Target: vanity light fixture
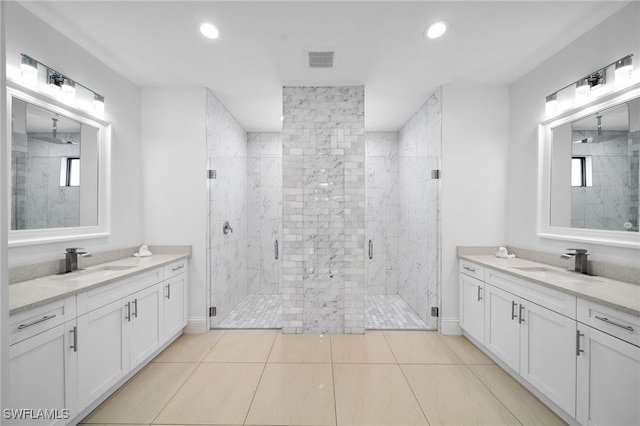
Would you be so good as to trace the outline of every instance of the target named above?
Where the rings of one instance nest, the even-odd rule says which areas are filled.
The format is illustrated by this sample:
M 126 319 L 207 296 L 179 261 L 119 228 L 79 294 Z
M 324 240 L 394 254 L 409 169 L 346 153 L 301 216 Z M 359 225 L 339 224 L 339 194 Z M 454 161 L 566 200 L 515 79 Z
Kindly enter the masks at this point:
M 545 110 L 547 115 L 551 115 L 555 113 L 557 109 L 557 103 L 558 105 L 557 97 L 557 93 L 553 93 L 553 94 L 547 96 L 546 99 Z
M 203 23 L 200 27 L 200 31 L 204 37 L 211 39 L 218 39 L 220 36 L 220 32 L 217 27 L 210 23 Z
M 616 85 L 625 84 L 633 78 L 632 53 L 610 64 L 574 82 L 567 85 L 546 97 L 545 110 L 547 116 L 554 115 L 558 110 L 557 94 L 575 84 L 575 102 L 583 103 L 590 98 L 594 90 L 605 87 L 607 82 L 606 74 L 609 67 L 615 65 L 615 81 Z M 563 104 L 563 109 L 568 106 Z
M 633 71 L 632 55 L 628 55 L 615 62 L 615 81 L 617 85 L 624 84 L 631 80 Z
M 22 78 L 26 86 L 32 87 L 35 86 L 37 82 L 38 68 L 38 62 L 28 56 L 23 54 L 21 60 L 21 64 L 20 69 Z
M 433 23 L 426 28 L 424 32 L 424 37 L 430 39 L 435 39 L 441 37 L 446 31 L 448 27 L 447 23 L 443 21 L 439 21 Z
M 74 103 L 76 96 L 76 86 L 80 86 L 93 94 L 93 110 L 96 115 L 104 115 L 104 97 L 85 86 L 73 80 L 61 73 L 43 63 L 38 61 L 23 53 L 21 55 L 21 73 L 24 85 L 34 88 L 37 86 L 38 66 L 40 65 L 46 69 L 46 81 L 48 86 L 60 91 L 62 99 L 68 103 Z

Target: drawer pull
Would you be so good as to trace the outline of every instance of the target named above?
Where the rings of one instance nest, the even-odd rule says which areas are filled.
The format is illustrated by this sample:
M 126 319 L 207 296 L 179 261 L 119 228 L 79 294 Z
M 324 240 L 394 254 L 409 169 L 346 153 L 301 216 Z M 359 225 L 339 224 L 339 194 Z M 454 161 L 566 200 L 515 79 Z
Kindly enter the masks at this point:
M 477 287 L 477 301 L 481 301 L 482 300 L 481 293 L 481 287 L 479 284 Z
M 373 259 L 373 241 L 370 239 L 368 242 L 368 257 L 370 260 Z
M 180 264 L 180 265 L 176 267 L 171 269 L 172 272 L 174 272 L 184 268 L 184 264 Z
M 472 268 L 466 265 L 463 265 L 463 269 L 467 270 L 471 272 L 476 272 L 478 271 L 474 268 Z
M 580 356 L 580 353 L 584 352 L 584 350 L 580 348 L 580 338 L 584 336 L 579 330 L 576 330 L 576 356 Z
M 519 310 L 519 323 L 523 323 L 525 321 L 524 318 L 523 312 L 525 308 L 521 303 Z
M 78 350 L 77 335 L 77 326 L 74 326 L 72 330 L 70 330 L 70 333 L 73 334 L 73 344 L 69 347 L 75 352 L 79 351 Z
M 171 287 L 169 283 L 167 286 L 167 294 L 166 298 L 169 299 L 171 298 L 170 291 Z
M 279 258 L 279 244 L 277 238 L 274 243 L 274 254 L 275 260 L 278 260 Z
M 133 304 L 134 309 L 133 311 L 133 315 L 136 319 L 138 316 L 138 312 L 137 299 L 138 298 L 134 299 Z
M 56 317 L 56 313 L 52 315 L 48 315 L 41 318 L 32 322 L 25 324 L 21 324 L 18 328 L 18 330 L 22 330 L 32 326 Z
M 512 306 L 511 319 L 514 320 L 517 318 L 517 312 L 516 314 L 515 309 L 517 305 L 518 304 L 514 301 L 512 301 Z
M 595 316 L 595 318 L 602 321 L 607 323 L 624 329 L 630 332 L 632 332 L 634 331 L 633 327 L 620 324 L 610 320 L 606 317 L 603 317 Z
M 125 319 L 130 322 L 131 320 L 131 302 L 127 302 L 125 306 L 126 306 L 127 312 L 126 316 L 125 314 Z

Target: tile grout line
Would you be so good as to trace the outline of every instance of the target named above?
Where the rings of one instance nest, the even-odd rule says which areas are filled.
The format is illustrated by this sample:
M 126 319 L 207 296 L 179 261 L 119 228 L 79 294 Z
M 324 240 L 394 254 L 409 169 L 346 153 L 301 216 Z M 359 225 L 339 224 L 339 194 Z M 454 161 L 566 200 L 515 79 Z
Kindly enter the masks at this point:
M 249 405 L 242 424 L 246 425 L 250 411 L 254 402 L 258 389 L 259 388 L 271 354 L 276 339 L 278 334 L 275 333 L 268 353 L 265 359 L 262 372 L 261 373 Z
M 395 353 L 391 345 L 387 339 L 386 333 L 383 331 L 382 333 L 385 340 L 391 351 L 397 366 L 400 370 L 403 377 L 412 394 L 422 413 L 424 418 L 428 425 L 432 425 L 428 418 L 413 389 L 411 386 L 401 365 L 398 361 Z
M 202 364 L 207 355 L 213 350 L 224 336 L 225 332 L 220 337 L 211 347 L 207 353 L 200 361 L 194 364 L 198 364 L 178 388 L 172 396 L 163 406 L 158 412 L 158 413 L 149 424 L 149 426 L 153 425 L 154 423 L 160 415 L 166 408 L 180 391 L 188 381 L 194 374 Z M 167 362 L 170 363 L 180 364 L 182 362 Z M 204 334 L 206 334 L 212 331 L 210 330 Z

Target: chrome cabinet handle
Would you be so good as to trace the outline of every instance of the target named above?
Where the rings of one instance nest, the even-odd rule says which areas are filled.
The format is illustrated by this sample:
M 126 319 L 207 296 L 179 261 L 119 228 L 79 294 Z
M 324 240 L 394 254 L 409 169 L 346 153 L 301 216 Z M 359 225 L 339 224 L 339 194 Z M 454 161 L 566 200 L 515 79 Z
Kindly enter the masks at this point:
M 512 306 L 511 319 L 513 320 L 517 318 L 517 313 L 516 315 L 515 309 L 517 305 L 518 304 L 514 301 L 512 301 Z
M 481 301 L 482 300 L 481 293 L 481 286 L 478 285 L 477 288 L 477 301 Z
M 126 316 L 125 314 L 125 319 L 130 322 L 131 320 L 131 302 L 127 302 L 125 306 L 126 306 L 127 312 Z
M 171 269 L 172 272 L 174 272 L 183 268 L 184 268 L 184 264 L 180 264 L 180 265 L 176 267 Z
M 523 312 L 525 308 L 524 307 L 521 303 L 519 310 L 519 323 L 523 323 L 525 321 L 524 318 Z
M 373 258 L 373 241 L 370 239 L 368 242 L 368 256 L 370 260 Z
M 56 313 L 52 315 L 44 316 L 42 318 L 26 324 L 21 324 L 18 328 L 18 330 L 22 330 L 32 326 L 56 317 Z
M 624 329 L 628 331 L 633 332 L 634 331 L 633 327 L 629 326 L 626 326 L 622 324 L 620 324 L 610 320 L 606 317 L 595 316 L 595 318 L 602 321 L 607 323 Z
M 170 291 L 171 287 L 170 284 L 167 284 L 167 294 L 166 298 L 169 299 L 171 298 Z
M 581 331 L 577 330 L 576 331 L 576 356 L 580 356 L 580 353 L 584 352 L 584 350 L 580 348 L 580 338 L 585 335 L 579 332 Z
M 474 268 L 468 267 L 466 264 L 465 266 L 464 264 L 463 269 L 467 270 L 471 272 L 476 272 L 476 269 Z
M 138 315 L 137 299 L 136 297 L 133 302 L 134 309 L 133 314 L 133 315 L 136 319 Z
M 77 332 L 77 326 L 74 326 L 72 330 L 70 330 L 70 333 L 73 334 L 73 343 L 70 347 L 70 349 L 73 349 L 74 353 L 78 351 Z
M 274 243 L 274 256 L 277 261 L 279 257 L 279 244 L 277 238 Z

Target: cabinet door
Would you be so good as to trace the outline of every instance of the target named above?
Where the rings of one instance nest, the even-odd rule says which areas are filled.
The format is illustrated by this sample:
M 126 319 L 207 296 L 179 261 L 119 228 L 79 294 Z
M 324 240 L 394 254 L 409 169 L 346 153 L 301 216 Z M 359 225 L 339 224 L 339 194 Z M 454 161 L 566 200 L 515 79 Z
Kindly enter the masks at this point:
M 575 416 L 576 346 L 576 322 L 571 319 L 526 300 L 521 300 L 523 320 L 521 324 L 520 351 L 520 375 L 570 415 Z
M 129 340 L 127 322 L 130 315 L 130 305 L 126 305 L 125 300 L 118 300 L 79 317 L 78 318 L 78 384 L 80 404 L 80 409 L 86 408 L 89 404 L 108 390 L 129 372 Z
M 126 299 L 131 305 L 130 338 L 130 362 L 131 368 L 136 367 L 146 359 L 151 356 L 153 352 L 161 346 L 162 340 L 162 326 L 163 322 L 162 313 L 162 283 L 153 286 L 140 291 Z
M 507 292 L 485 283 L 485 346 L 510 367 L 517 372 L 519 368 L 519 350 L 520 352 L 519 339 L 520 330 L 519 321 L 519 298 Z
M 9 350 L 9 387 L 8 400 L 3 408 L 11 410 L 11 419 L 4 418 L 2 424 L 10 425 L 15 424 L 23 425 L 27 424 L 52 425 L 65 424 L 66 420 L 77 413 L 77 395 L 74 391 L 77 367 L 77 360 L 71 347 L 73 337 L 66 331 L 71 331 L 75 325 L 75 321 L 62 324 L 11 346 Z M 37 409 L 47 410 L 45 414 L 39 415 Z M 35 410 L 31 412 L 23 410 Z
M 459 277 L 460 285 L 460 325 L 463 330 L 482 344 L 484 344 L 484 325 L 485 321 L 484 306 L 484 283 L 477 279 L 461 273 Z
M 582 351 L 577 358 L 577 409 L 576 418 L 582 425 L 640 425 L 640 353 L 640 348 L 585 325 L 578 323 L 578 328 Z
M 164 338 L 166 339 L 180 332 L 186 325 L 186 296 L 187 274 L 180 274 L 164 282 Z

